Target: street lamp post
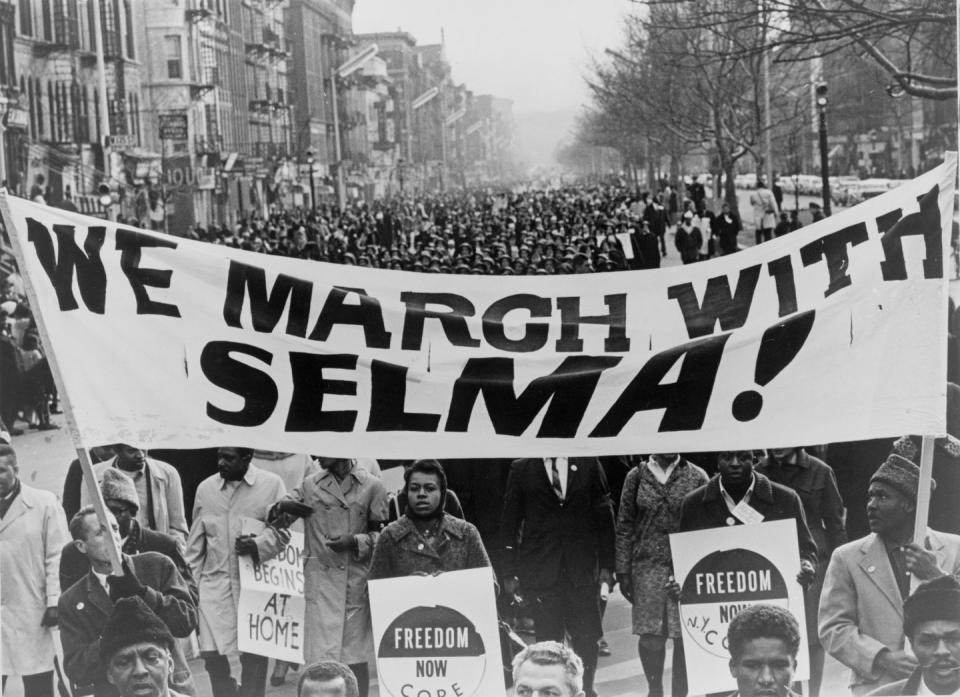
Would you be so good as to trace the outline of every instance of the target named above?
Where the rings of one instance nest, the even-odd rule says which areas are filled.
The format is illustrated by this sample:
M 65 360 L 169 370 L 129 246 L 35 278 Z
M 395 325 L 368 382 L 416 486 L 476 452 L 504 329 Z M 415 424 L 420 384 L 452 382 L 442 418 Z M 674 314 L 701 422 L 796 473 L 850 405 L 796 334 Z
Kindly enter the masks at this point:
M 315 158 L 312 150 L 308 149 L 306 153 L 306 161 L 309 167 L 311 202 L 311 209 L 315 214 L 317 209 L 316 202 L 315 179 L 315 171 L 314 166 Z
M 829 162 L 826 115 L 828 85 L 821 81 L 816 87 L 816 99 L 819 117 L 819 145 L 821 168 L 823 211 L 825 216 L 831 216 L 831 198 L 829 180 Z

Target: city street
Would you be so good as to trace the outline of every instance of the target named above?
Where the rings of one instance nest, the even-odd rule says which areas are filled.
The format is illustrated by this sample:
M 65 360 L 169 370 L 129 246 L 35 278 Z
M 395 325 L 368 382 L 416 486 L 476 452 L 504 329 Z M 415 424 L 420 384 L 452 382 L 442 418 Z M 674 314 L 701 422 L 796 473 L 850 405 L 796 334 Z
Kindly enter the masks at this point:
M 630 605 L 616 591 L 610 600 L 604 620 L 605 634 L 612 656 L 600 658 L 598 674 L 598 687 L 601 697 L 626 697 L 630 695 L 643 695 L 646 691 L 641 665 L 636 652 L 636 640 L 631 631 Z M 17 449 L 23 480 L 33 486 L 52 491 L 60 495 L 67 466 L 74 456 L 73 446 L 61 415 L 53 418 L 62 425 L 58 431 L 30 431 L 14 439 L 14 445 Z M 846 669 L 828 657 L 824 681 L 824 695 L 845 694 Z M 201 691 L 201 697 L 210 697 L 209 684 L 200 659 L 193 659 L 191 666 Z M 294 697 L 297 673 L 291 672 L 284 687 L 268 688 L 270 694 L 280 697 Z M 677 265 L 681 262 L 672 244 L 672 233 L 668 233 L 668 255 L 663 260 L 664 267 Z M 747 226 L 740 238 L 741 247 L 751 246 L 754 240 L 752 227 Z M 22 689 L 19 681 L 13 679 L 8 686 L 8 697 L 21 697 Z M 749 216 L 748 192 L 740 191 L 742 210 Z M 960 295 L 960 283 L 954 282 L 951 286 L 954 296 Z M 668 675 L 670 660 L 669 654 L 666 662 Z M 379 694 L 374 686 L 372 695 Z M 669 684 L 669 674 L 664 683 Z

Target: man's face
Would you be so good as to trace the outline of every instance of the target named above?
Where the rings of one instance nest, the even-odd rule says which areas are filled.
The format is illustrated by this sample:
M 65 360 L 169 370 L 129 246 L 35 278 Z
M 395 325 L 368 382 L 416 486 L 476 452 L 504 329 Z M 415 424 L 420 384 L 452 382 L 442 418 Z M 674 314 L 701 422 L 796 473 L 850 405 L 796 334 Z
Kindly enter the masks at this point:
M 0 497 L 4 497 L 10 494 L 14 488 L 18 479 L 18 474 L 19 470 L 14 457 L 10 455 L 0 457 Z
M 144 451 L 132 446 L 125 444 L 121 444 L 116 449 L 119 465 L 125 469 L 138 469 L 142 468 L 146 461 L 146 455 Z
M 677 459 L 677 453 L 657 453 L 650 456 L 657 464 L 663 468 L 667 467 Z
M 562 665 L 558 664 L 542 665 L 529 660 L 523 662 L 518 669 L 515 684 L 515 697 L 583 697 L 584 691 L 575 692 L 568 681 Z
M 796 666 L 795 656 L 790 655 L 787 644 L 783 639 L 761 637 L 744 642 L 742 652 L 738 659 L 731 658 L 729 665 L 731 675 L 736 679 L 740 697 L 786 697 L 789 692 Z
M 103 565 L 111 563 L 110 547 L 112 539 L 118 548 L 120 544 L 119 526 L 113 514 L 108 512 L 107 516 L 109 532 L 104 526 L 100 525 L 99 519 L 95 513 L 88 514 L 85 519 L 84 535 L 82 539 L 78 541 L 78 549 L 85 554 L 92 563 L 97 562 Z
M 882 535 L 893 531 L 906 525 L 913 517 L 913 505 L 897 490 L 883 482 L 872 482 L 868 488 L 867 515 L 869 527 L 872 532 Z
M 753 469 L 753 454 L 749 451 L 738 451 L 736 452 L 724 452 L 719 455 L 718 462 L 718 469 L 722 480 L 725 486 L 747 486 L 751 480 Z
M 798 448 L 771 448 L 770 453 L 775 460 L 779 462 L 788 461 L 797 453 Z
M 106 499 L 105 504 L 107 508 L 114 516 L 117 522 L 119 534 L 121 538 L 126 538 L 130 532 L 131 523 L 134 518 L 134 513 L 130 505 L 123 501 L 112 499 Z
M 941 620 L 920 623 L 914 630 L 910 643 L 920 665 L 923 669 L 923 679 L 927 686 L 936 694 L 952 694 L 960 688 L 960 622 Z
M 320 681 L 307 679 L 305 680 L 299 693 L 298 697 L 349 697 L 345 679 L 341 676 L 337 676 L 335 679 Z
M 250 462 L 250 458 L 242 455 L 236 448 L 228 447 L 218 448 L 218 471 L 224 480 L 235 481 L 242 479 L 249 467 Z
M 121 697 L 162 697 L 168 694 L 167 681 L 172 668 L 172 660 L 169 653 L 165 647 L 151 642 L 140 642 L 124 648 L 115 653 L 108 662 L 107 671 L 108 682 L 116 687 Z

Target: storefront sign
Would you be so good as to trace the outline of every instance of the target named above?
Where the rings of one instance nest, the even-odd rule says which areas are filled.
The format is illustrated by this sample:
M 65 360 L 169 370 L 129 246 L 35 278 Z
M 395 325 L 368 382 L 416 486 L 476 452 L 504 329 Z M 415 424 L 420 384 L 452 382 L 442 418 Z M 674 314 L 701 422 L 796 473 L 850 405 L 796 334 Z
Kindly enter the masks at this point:
M 189 136 L 188 121 L 186 114 L 161 114 L 159 117 L 159 136 L 161 140 L 184 141 L 188 140 Z

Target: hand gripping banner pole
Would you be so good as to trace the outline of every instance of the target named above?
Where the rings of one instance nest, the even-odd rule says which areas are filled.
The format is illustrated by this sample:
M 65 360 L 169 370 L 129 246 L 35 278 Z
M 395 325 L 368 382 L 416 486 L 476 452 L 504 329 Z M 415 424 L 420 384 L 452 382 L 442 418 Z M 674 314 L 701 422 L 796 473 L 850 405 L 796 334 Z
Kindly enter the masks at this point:
M 32 309 L 32 314 L 40 334 L 44 350 L 59 394 L 62 402 L 64 415 L 73 440 L 82 471 L 85 484 L 96 511 L 100 525 L 109 530 L 107 510 L 93 470 L 89 452 L 81 441 L 70 399 L 60 372 L 55 350 L 48 334 L 42 314 L 38 311 L 39 303 L 32 280 L 26 270 L 25 255 L 18 235 L 12 234 L 13 220 L 8 202 L 8 194 L 4 192 L 0 194 L 0 212 L 24 284 L 24 288 Z M 108 534 L 111 541 L 109 548 L 114 575 L 122 575 L 122 560 L 120 548 L 112 534 Z

